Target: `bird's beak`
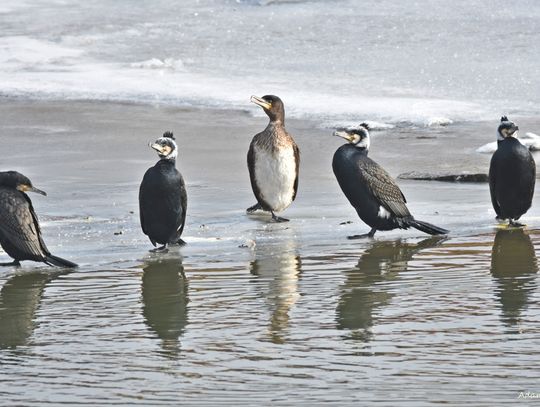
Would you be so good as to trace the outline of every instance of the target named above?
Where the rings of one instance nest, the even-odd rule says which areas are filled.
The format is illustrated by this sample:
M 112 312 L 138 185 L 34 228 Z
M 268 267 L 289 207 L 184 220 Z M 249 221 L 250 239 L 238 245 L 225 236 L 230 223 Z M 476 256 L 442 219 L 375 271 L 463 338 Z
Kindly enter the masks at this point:
M 255 96 L 251 96 L 251 97 L 250 101 L 260 106 L 264 109 L 268 110 L 271 109 L 272 105 L 271 103 L 262 98 Z
M 352 141 L 352 136 L 346 131 L 342 130 L 338 130 L 333 133 L 334 136 L 340 137 L 350 142 Z
M 34 187 L 32 187 L 28 190 L 31 192 L 37 193 L 42 195 L 47 196 L 47 193 L 45 191 L 38 189 Z
M 45 196 L 47 195 L 46 192 L 29 185 L 23 184 L 16 187 L 19 191 L 26 192 L 32 192 L 40 194 Z
M 163 151 L 163 146 L 157 143 L 149 143 L 149 146 L 153 149 L 157 151 L 158 153 L 162 153 Z

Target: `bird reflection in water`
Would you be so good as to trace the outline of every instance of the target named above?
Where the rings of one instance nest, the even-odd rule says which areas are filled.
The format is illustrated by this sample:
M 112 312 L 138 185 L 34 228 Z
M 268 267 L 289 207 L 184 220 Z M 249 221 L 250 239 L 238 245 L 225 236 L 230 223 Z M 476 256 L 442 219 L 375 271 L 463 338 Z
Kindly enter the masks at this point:
M 374 314 L 390 302 L 394 294 L 385 286 L 379 283 L 397 278 L 398 273 L 407 270 L 408 262 L 418 253 L 422 250 L 437 246 L 447 239 L 443 237 L 433 237 L 422 240 L 418 243 L 407 243 L 401 240 L 391 241 L 376 241 L 363 253 L 354 269 L 345 272 L 346 280 L 341 288 L 341 294 L 336 311 L 337 328 L 343 330 L 349 330 L 350 334 L 346 337 L 365 342 L 370 342 L 372 335 L 371 329 L 374 324 Z
M 166 355 L 173 356 L 179 353 L 180 349 L 179 338 L 184 334 L 188 321 L 188 281 L 185 276 L 181 258 L 171 258 L 146 262 L 143 269 L 142 287 L 143 316 L 148 327 L 157 334 L 162 341 L 162 350 Z
M 15 348 L 19 346 L 26 345 L 36 326 L 35 315 L 40 305 L 45 288 L 47 284 L 60 275 L 67 274 L 66 272 L 57 273 L 43 272 L 33 272 L 31 273 L 17 274 L 9 279 L 3 286 L 0 291 L 0 349 Z
M 298 288 L 298 283 L 301 266 L 301 262 L 300 258 L 296 253 L 293 241 L 285 241 L 285 243 L 272 247 L 272 250 L 255 248 L 255 259 L 250 265 L 250 273 L 258 278 L 256 282 L 261 289 L 270 310 L 270 321 L 268 329 L 268 333 L 270 341 L 277 344 L 282 344 L 286 342 L 286 334 L 289 326 L 290 312 L 299 297 Z
M 508 328 L 517 328 L 517 330 L 512 329 L 512 332 L 520 332 L 519 326 L 521 313 L 525 310 L 530 302 L 530 298 L 536 289 L 536 275 L 538 271 L 538 266 L 534 247 L 529 236 L 520 228 L 499 230 L 496 234 L 493 245 L 491 260 L 491 273 L 497 286 L 496 295 L 502 306 L 502 312 L 501 319 Z

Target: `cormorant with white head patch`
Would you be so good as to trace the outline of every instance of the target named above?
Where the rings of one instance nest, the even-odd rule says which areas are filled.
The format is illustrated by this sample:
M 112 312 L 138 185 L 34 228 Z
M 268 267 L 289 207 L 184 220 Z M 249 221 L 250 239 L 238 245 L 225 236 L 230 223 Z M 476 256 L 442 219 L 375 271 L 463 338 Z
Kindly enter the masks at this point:
M 335 152 L 332 165 L 334 173 L 343 192 L 362 220 L 371 227 L 371 231 L 363 235 L 350 236 L 349 239 L 353 239 L 365 237 L 373 237 L 377 230 L 407 229 L 411 227 L 432 235 L 447 234 L 447 230 L 422 221 L 416 220 L 410 213 L 406 205 L 406 199 L 398 186 L 388 173 L 379 165 L 368 157 L 368 152 L 370 144 L 369 128 L 367 124 L 363 123 L 356 129 L 340 129 L 333 134 L 343 138 L 349 142 L 342 146 Z
M 31 200 L 25 192 L 33 192 L 46 195 L 44 191 L 35 188 L 27 177 L 15 171 L 0 172 L 0 244 L 6 253 L 15 260 L 11 263 L 5 263 L 0 265 L 19 265 L 21 260 L 30 260 L 44 263 L 53 266 L 74 268 L 76 264 L 51 254 L 43 241 L 37 215 L 34 210 Z
M 163 246 L 150 251 L 155 252 L 166 252 L 168 244 L 186 244 L 181 238 L 185 223 L 187 204 L 187 195 L 184 181 L 182 176 L 176 168 L 177 146 L 172 132 L 166 132 L 151 145 L 152 149 L 156 150 L 160 159 L 155 165 L 147 170 L 141 183 L 139 193 L 140 220 L 143 233 L 147 235 L 154 246 L 158 243 Z
M 261 106 L 270 119 L 269 123 L 264 131 L 254 136 L 248 152 L 247 160 L 251 183 L 254 194 L 258 203 L 247 209 L 248 214 L 259 209 L 271 212 L 273 221 L 284 222 L 289 220 L 276 216 L 274 212 L 280 212 L 286 209 L 294 200 L 297 193 L 300 156 L 298 147 L 293 139 L 285 129 L 284 124 L 285 115 L 283 103 L 279 97 L 272 95 L 266 95 L 262 97 L 252 96 L 250 101 Z
M 517 138 L 518 127 L 505 116 L 503 116 L 497 131 L 497 149 L 491 158 L 489 173 L 489 180 L 491 199 L 498 220 L 504 220 L 508 219 L 510 224 L 514 226 L 524 226 L 516 221 L 531 207 L 535 184 L 536 174 L 536 167 L 535 162 L 528 148 L 522 145 Z

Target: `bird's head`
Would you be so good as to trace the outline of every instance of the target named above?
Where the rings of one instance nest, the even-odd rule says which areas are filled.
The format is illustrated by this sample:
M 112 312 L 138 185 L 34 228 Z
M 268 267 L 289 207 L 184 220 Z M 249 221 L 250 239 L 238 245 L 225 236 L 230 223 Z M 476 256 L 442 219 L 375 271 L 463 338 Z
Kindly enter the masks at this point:
M 174 160 L 177 156 L 178 152 L 177 149 L 177 145 L 174 137 L 172 132 L 165 132 L 162 137 L 158 138 L 155 142 L 150 144 L 151 148 L 157 151 L 158 155 L 161 159 Z
M 43 191 L 34 187 L 31 182 L 29 178 L 18 172 L 14 171 L 8 171 L 4 172 L 0 172 L 0 186 L 3 186 L 11 188 L 16 189 L 22 192 L 34 192 L 46 196 L 47 194 Z
M 361 123 L 358 127 L 354 128 L 341 129 L 337 129 L 332 135 L 337 136 L 343 138 L 356 147 L 362 149 L 369 150 L 370 142 L 369 130 L 369 126 L 365 123 Z
M 262 97 L 251 96 L 251 101 L 261 107 L 269 117 L 271 121 L 278 121 L 284 123 L 285 114 L 284 105 L 281 99 L 274 95 L 266 95 Z
M 505 116 L 501 117 L 501 122 L 498 128 L 497 133 L 497 137 L 498 141 L 501 141 L 509 137 L 516 137 L 519 129 L 517 125 L 511 121 Z

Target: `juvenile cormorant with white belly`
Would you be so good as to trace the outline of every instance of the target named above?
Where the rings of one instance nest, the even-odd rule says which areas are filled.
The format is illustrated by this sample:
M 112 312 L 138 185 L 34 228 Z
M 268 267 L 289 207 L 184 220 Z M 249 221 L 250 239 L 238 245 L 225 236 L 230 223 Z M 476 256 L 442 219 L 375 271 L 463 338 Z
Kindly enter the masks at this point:
M 262 97 L 251 96 L 251 101 L 262 107 L 271 120 L 264 131 L 254 136 L 247 155 L 247 160 L 252 188 L 258 203 L 247 209 L 248 214 L 259 209 L 271 212 L 273 221 L 284 222 L 289 220 L 276 216 L 274 212 L 280 212 L 286 209 L 296 197 L 298 186 L 299 162 L 299 150 L 294 140 L 286 131 L 284 125 L 285 112 L 283 103 L 279 97 L 272 95 L 266 95 Z
M 359 216 L 372 229 L 369 233 L 362 235 L 349 236 L 349 240 L 364 237 L 373 237 L 377 230 L 407 229 L 411 227 L 432 235 L 447 234 L 447 230 L 422 221 L 416 220 L 410 213 L 407 207 L 405 198 L 399 187 L 388 173 L 379 165 L 368 157 L 368 153 L 370 142 L 369 127 L 363 122 L 358 128 L 335 131 L 334 135 L 343 138 L 349 142 L 342 146 L 335 152 L 332 165 L 334 173 L 342 190 L 351 204 L 356 210 Z

